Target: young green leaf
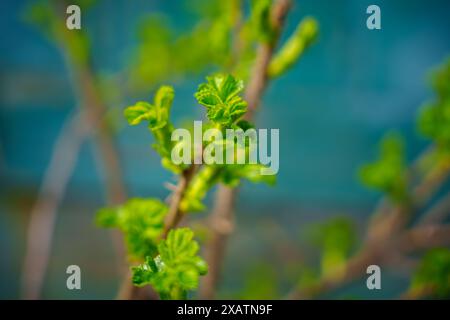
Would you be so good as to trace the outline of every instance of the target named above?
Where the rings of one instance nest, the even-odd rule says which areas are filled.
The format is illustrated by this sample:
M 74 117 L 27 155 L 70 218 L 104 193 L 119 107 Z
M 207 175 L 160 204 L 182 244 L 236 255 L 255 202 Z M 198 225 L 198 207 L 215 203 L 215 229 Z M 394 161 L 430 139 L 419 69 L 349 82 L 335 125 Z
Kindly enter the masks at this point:
M 182 299 L 186 297 L 186 292 L 197 288 L 199 283 L 199 277 L 206 274 L 208 269 L 206 263 L 197 254 L 199 247 L 197 242 L 193 240 L 194 234 L 190 229 L 186 228 L 172 229 L 165 240 L 162 240 L 158 246 L 159 255 L 154 258 L 148 258 L 144 264 L 132 268 L 133 276 L 133 283 L 138 286 L 150 284 L 160 294 L 161 298 L 174 299 Z
M 181 172 L 182 167 L 174 164 L 171 160 L 171 152 L 174 144 L 171 139 L 171 135 L 174 129 L 169 119 L 171 106 L 174 98 L 174 91 L 172 87 L 168 86 L 161 86 L 157 91 L 155 95 L 153 104 L 145 102 L 137 102 L 135 105 L 127 107 L 124 111 L 124 115 L 130 125 L 137 125 L 144 121 L 146 121 L 150 130 L 154 135 L 156 142 L 152 147 L 160 154 L 163 167 L 177 174 Z
M 318 24 L 316 20 L 310 17 L 307 17 L 300 22 L 294 33 L 287 41 L 271 61 L 268 68 L 268 73 L 269 77 L 277 77 L 284 73 L 295 64 L 307 49 L 312 45 L 318 34 Z
M 96 216 L 97 225 L 109 228 L 118 228 L 124 233 L 130 257 L 136 260 L 142 260 L 147 256 L 151 256 L 156 253 L 157 242 L 163 231 L 164 223 L 164 219 L 168 209 L 167 205 L 156 199 L 152 199 L 132 198 L 123 205 L 117 208 L 104 208 L 99 210 Z
M 213 122 L 225 127 L 230 126 L 246 113 L 247 109 L 247 104 L 239 95 L 243 89 L 243 82 L 230 75 L 215 75 L 217 76 L 207 77 L 207 82 L 200 85 L 195 95 L 197 101 L 207 109 L 207 117 Z

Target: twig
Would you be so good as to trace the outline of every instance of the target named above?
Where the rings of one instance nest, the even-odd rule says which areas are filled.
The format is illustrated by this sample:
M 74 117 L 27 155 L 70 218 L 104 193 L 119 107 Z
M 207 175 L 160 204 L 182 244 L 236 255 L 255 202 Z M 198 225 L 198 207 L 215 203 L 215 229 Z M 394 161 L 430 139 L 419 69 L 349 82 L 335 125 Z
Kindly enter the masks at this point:
M 209 266 L 209 272 L 203 279 L 202 285 L 200 289 L 200 297 L 203 299 L 213 299 L 220 276 L 220 270 L 224 257 L 227 239 L 229 234 L 233 230 L 234 211 L 233 213 L 237 190 L 221 185 L 219 185 L 210 219 L 210 224 L 212 231 L 211 238 L 205 248 L 205 254 L 206 260 Z M 290 7 L 290 0 L 279 0 L 274 5 L 271 12 L 271 18 L 273 29 L 275 33 L 273 40 L 269 43 L 262 43 L 259 47 L 248 86 L 245 93 L 245 98 L 248 104 L 248 109 L 245 118 L 248 120 L 252 118 L 260 103 L 260 101 L 268 82 L 267 70 L 279 37 L 286 16 Z
M 439 201 L 426 212 L 423 215 L 418 224 L 425 225 L 429 225 L 439 223 L 443 221 L 450 213 L 450 192 L 446 193 Z
M 169 231 L 177 225 L 180 221 L 184 214 L 180 208 L 180 204 L 186 190 L 190 183 L 190 182 L 194 175 L 196 170 L 196 165 L 192 165 L 181 173 L 180 179 L 174 191 L 171 196 L 169 210 L 166 217 L 164 227 L 163 238 L 167 238 L 166 237 Z
M 22 274 L 23 274 L 22 285 L 21 289 L 23 298 L 28 299 L 38 299 L 40 294 L 49 258 L 54 225 L 56 218 L 56 214 L 72 172 L 82 143 L 90 131 L 88 126 L 84 125 L 82 113 L 78 113 L 71 117 L 63 127 L 62 132 L 55 145 L 51 160 L 45 174 L 38 198 L 31 212 L 27 235 L 27 242 Z
M 353 257 L 349 260 L 345 269 L 345 276 L 335 279 L 329 279 L 325 278 L 313 287 L 300 290 L 296 287 L 289 293 L 288 298 L 293 299 L 309 298 L 349 282 L 356 278 L 360 277 L 365 271 L 365 267 L 376 262 L 379 264 L 388 257 L 396 254 L 395 250 L 404 250 L 405 244 L 399 244 L 399 240 L 403 237 L 403 241 L 416 241 L 416 249 L 421 243 L 424 248 L 429 248 L 434 240 L 436 243 L 445 242 L 449 239 L 443 233 L 448 228 L 442 229 L 421 229 L 403 230 L 407 223 L 412 217 L 409 211 L 416 210 L 425 204 L 445 181 L 448 177 L 450 173 L 450 166 L 447 160 L 438 163 L 428 171 L 419 183 L 413 188 L 411 198 L 415 201 L 407 206 L 390 204 L 386 199 L 382 199 L 375 212 L 376 214 L 375 218 L 369 226 L 367 239 L 360 251 Z M 414 162 L 410 171 L 417 167 L 418 163 L 430 154 L 435 148 L 429 148 Z
M 308 299 L 319 295 L 325 292 L 333 290 L 343 285 L 361 277 L 365 274 L 367 266 L 373 264 L 382 265 L 388 263 L 392 255 L 399 254 L 404 255 L 415 251 L 419 251 L 439 246 L 450 245 L 450 226 L 426 226 L 404 231 L 400 236 L 393 238 L 386 242 L 375 245 L 373 244 L 364 248 L 357 254 L 348 261 L 343 270 L 342 276 L 337 278 L 329 277 L 322 278 L 319 282 L 309 287 L 301 289 L 295 288 L 288 294 L 287 299 Z
M 95 81 L 95 77 L 90 65 L 77 64 L 72 61 L 67 44 L 58 39 L 63 54 L 72 77 L 72 84 L 76 89 L 83 111 L 83 120 L 77 126 L 63 133 L 54 150 L 51 163 L 46 173 L 40 195 L 31 213 L 27 238 L 27 247 L 24 260 L 22 286 L 22 296 L 28 299 L 37 299 L 40 295 L 50 254 L 52 235 L 58 208 L 74 167 L 75 161 L 83 139 L 95 128 L 100 127 L 95 136 L 95 142 L 101 156 L 101 162 L 105 170 L 105 181 L 106 193 L 109 203 L 115 204 L 123 202 L 126 197 L 117 150 L 107 124 L 102 121 L 107 109 L 99 95 Z M 123 260 L 124 252 L 122 242 L 118 233 L 113 233 L 113 242 L 120 260 Z M 55 3 L 55 9 L 59 14 L 61 3 Z

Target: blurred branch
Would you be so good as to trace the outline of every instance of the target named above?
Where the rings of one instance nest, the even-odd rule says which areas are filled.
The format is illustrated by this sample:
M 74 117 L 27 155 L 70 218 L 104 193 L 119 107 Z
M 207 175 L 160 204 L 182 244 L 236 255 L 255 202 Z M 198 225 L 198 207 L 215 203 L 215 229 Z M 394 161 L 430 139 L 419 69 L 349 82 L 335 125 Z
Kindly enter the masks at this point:
M 89 62 L 83 63 L 79 61 L 74 61 L 70 46 L 70 40 L 57 37 L 58 43 L 66 60 L 66 64 L 72 77 L 72 83 L 76 90 L 83 117 L 70 125 L 70 129 L 64 131 L 54 149 L 51 162 L 46 172 L 41 192 L 31 213 L 27 238 L 27 247 L 24 260 L 23 273 L 22 294 L 25 299 L 38 299 L 41 292 L 50 253 L 54 226 L 58 207 L 61 202 L 66 187 L 74 168 L 76 158 L 83 140 L 95 129 L 95 144 L 101 156 L 101 164 L 104 169 L 106 196 L 110 204 L 117 204 L 123 202 L 126 196 L 118 154 L 112 134 L 107 124 L 103 119 L 107 108 L 100 95 L 96 83 L 95 74 Z M 114 232 L 113 239 L 119 259 L 123 260 L 123 246 L 118 234 Z M 53 3 L 58 18 L 63 6 L 63 2 Z
M 405 231 L 399 236 L 378 244 L 367 245 L 357 254 L 348 260 L 340 277 L 322 277 L 319 282 L 311 286 L 302 289 L 294 288 L 287 296 L 288 299 L 309 299 L 317 296 L 325 292 L 331 291 L 345 284 L 360 278 L 366 274 L 366 268 L 370 265 L 374 264 L 381 265 L 391 262 L 391 257 L 400 254 L 405 254 L 441 246 L 446 246 L 450 245 L 450 226 L 430 226 L 420 227 Z
M 343 276 L 336 278 L 323 277 L 317 284 L 307 288 L 294 288 L 288 295 L 289 299 L 311 298 L 355 280 L 365 274 L 367 266 L 371 264 L 382 264 L 391 258 L 414 250 L 427 249 L 437 246 L 450 244 L 450 230 L 448 226 L 420 226 L 416 228 L 404 229 L 413 216 L 413 213 L 417 211 L 428 202 L 450 175 L 450 163 L 445 160 L 436 163 L 428 170 L 412 190 L 411 195 L 412 203 L 400 204 L 393 204 L 383 198 L 374 213 L 374 218 L 369 225 L 367 238 L 359 252 L 349 259 L 344 267 Z M 411 175 L 417 169 L 418 164 L 436 150 L 433 146 L 419 156 L 409 169 Z
M 39 298 L 49 258 L 54 226 L 56 218 L 56 213 L 66 189 L 68 182 L 73 171 L 80 148 L 83 141 L 88 135 L 91 128 L 85 125 L 85 118 L 83 112 L 79 112 L 75 115 L 69 118 L 64 126 L 60 135 L 55 144 L 51 160 L 44 176 L 42 185 L 36 202 L 31 211 L 29 224 L 27 234 L 27 240 L 25 256 L 23 268 L 22 291 L 23 298 L 28 299 L 35 299 Z
M 191 165 L 188 169 L 184 170 L 181 175 L 178 183 L 170 198 L 170 203 L 169 210 L 166 217 L 163 235 L 165 239 L 169 231 L 173 228 L 178 225 L 184 214 L 180 208 L 180 204 L 185 192 L 191 181 L 195 173 L 197 165 Z
M 215 294 L 220 275 L 222 263 L 224 259 L 226 244 L 229 233 L 233 230 L 234 208 L 237 190 L 223 185 L 219 185 L 210 219 L 210 224 L 212 232 L 211 238 L 205 248 L 205 257 L 209 267 L 208 274 L 204 277 L 202 285 L 200 289 L 200 297 L 203 299 L 213 299 Z M 283 26 L 284 20 L 290 8 L 290 0 L 277 0 L 273 6 L 271 12 L 271 16 L 272 26 L 275 33 L 273 41 L 260 44 L 254 64 L 249 83 L 245 93 L 245 99 L 248 104 L 248 110 L 245 116 L 246 121 L 253 118 L 254 114 L 260 103 L 261 98 L 268 83 L 268 79 L 267 70 L 277 44 L 279 36 Z
M 422 218 L 419 222 L 419 224 L 425 225 L 429 225 L 439 223 L 446 219 L 447 216 L 450 215 L 450 192 L 447 193 L 447 194 L 442 197 L 439 201 L 426 212 L 424 213 Z

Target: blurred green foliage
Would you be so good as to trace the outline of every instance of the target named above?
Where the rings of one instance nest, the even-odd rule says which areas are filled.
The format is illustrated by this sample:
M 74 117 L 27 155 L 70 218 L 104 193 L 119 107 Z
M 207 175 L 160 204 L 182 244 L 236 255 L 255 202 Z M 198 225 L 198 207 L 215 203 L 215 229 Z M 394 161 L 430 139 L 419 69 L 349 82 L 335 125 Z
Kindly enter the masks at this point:
M 428 103 L 422 108 L 418 121 L 419 129 L 423 135 L 433 140 L 439 148 L 450 151 L 450 57 L 444 64 L 433 73 L 432 78 L 432 87 L 435 93 L 435 97 L 434 100 Z
M 278 285 L 279 287 L 279 276 L 278 272 L 274 267 L 269 264 L 265 263 L 259 263 L 252 266 L 246 271 L 243 282 L 243 288 L 236 296 L 237 299 L 242 299 L 246 300 L 251 299 L 265 300 L 272 299 L 278 299 L 280 296 Z
M 417 270 L 413 276 L 410 291 L 419 293 L 424 292 L 425 296 L 429 296 L 437 298 L 450 298 L 450 250 L 446 248 L 438 248 L 431 250 L 423 256 L 422 260 Z
M 309 227 L 308 233 L 312 244 L 319 248 L 321 255 L 321 272 L 323 276 L 334 276 L 339 277 L 343 267 L 355 246 L 357 238 L 354 224 L 351 219 L 344 217 L 338 217 Z M 306 269 L 306 272 L 302 276 L 304 282 L 315 282 L 315 274 Z
M 403 139 L 397 133 L 388 133 L 383 139 L 380 145 L 379 157 L 378 160 L 372 163 L 364 165 L 359 171 L 359 175 L 362 182 L 366 186 L 380 191 L 384 193 L 395 203 L 401 203 L 407 200 L 408 195 L 407 192 L 407 171 Z

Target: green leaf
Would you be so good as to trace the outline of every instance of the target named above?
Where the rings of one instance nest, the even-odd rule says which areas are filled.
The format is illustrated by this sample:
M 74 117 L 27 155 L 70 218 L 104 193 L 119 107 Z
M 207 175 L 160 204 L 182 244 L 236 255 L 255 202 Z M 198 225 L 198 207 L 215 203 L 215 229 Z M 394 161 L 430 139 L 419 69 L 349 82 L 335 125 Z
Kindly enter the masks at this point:
M 171 152 L 174 144 L 171 139 L 171 136 L 174 129 L 169 119 L 171 106 L 174 98 L 174 91 L 172 87 L 168 86 L 161 86 L 155 94 L 153 104 L 145 102 L 137 102 L 135 105 L 127 107 L 124 111 L 124 115 L 130 125 L 136 125 L 144 121 L 146 121 L 150 130 L 153 134 L 156 141 L 152 146 L 159 154 L 162 158 L 161 163 L 167 169 L 177 174 L 180 173 L 183 167 L 175 165 L 171 160 Z
M 144 264 L 132 268 L 133 276 L 133 284 L 140 286 L 150 284 L 159 293 L 162 298 L 175 299 L 186 298 L 186 292 L 197 288 L 199 284 L 199 277 L 206 274 L 208 269 L 206 263 L 197 254 L 199 247 L 198 243 L 193 240 L 194 234 L 190 229 L 186 228 L 172 229 L 165 240 L 162 240 L 158 246 L 159 255 L 155 259 L 148 258 Z
M 313 244 L 321 250 L 321 271 L 324 276 L 338 277 L 342 276 L 342 268 L 345 264 L 352 250 L 355 246 L 357 237 L 353 221 L 345 217 L 338 217 L 322 223 L 319 223 L 308 228 L 308 235 Z
M 170 111 L 174 96 L 174 91 L 172 87 L 168 86 L 161 86 L 156 93 L 154 99 L 154 105 L 146 102 L 137 102 L 135 105 L 127 107 L 124 112 L 125 117 L 130 125 L 137 125 L 143 121 L 147 121 L 150 129 L 153 131 L 164 128 L 168 124 Z
M 405 163 L 404 146 L 403 141 L 399 135 L 391 133 L 387 135 L 381 142 L 379 159 L 375 162 L 365 165 L 360 169 L 359 174 L 362 182 L 367 186 L 381 191 L 385 193 L 395 202 L 402 202 L 406 201 L 408 197 L 407 192 L 407 171 Z
M 124 112 L 124 115 L 130 125 L 137 125 L 141 123 L 141 121 L 148 120 L 151 118 L 156 118 L 156 113 L 153 106 L 146 102 L 138 102 L 133 106 L 127 107 Z
M 422 291 L 429 292 L 432 297 L 441 298 L 450 298 L 450 250 L 446 248 L 431 249 L 423 258 L 419 266 L 412 279 L 411 288 L 412 291 Z
M 123 205 L 115 209 L 107 208 L 99 210 L 96 216 L 96 221 L 99 226 L 106 227 L 114 227 L 119 229 L 124 233 L 130 258 L 137 260 L 144 260 L 146 256 L 152 256 L 156 251 L 157 242 L 163 231 L 165 214 L 166 216 L 168 209 L 167 205 L 157 199 L 152 199 L 132 198 Z
M 274 32 L 271 21 L 271 14 L 272 0 L 252 0 L 251 3 L 251 11 L 249 21 L 249 26 L 253 33 L 255 38 L 259 41 L 265 43 L 269 43 L 273 40 L 274 36 Z
M 284 73 L 296 63 L 303 54 L 312 44 L 316 38 L 318 33 L 318 24 L 316 20 L 310 17 L 308 17 L 300 22 L 294 33 L 287 41 L 271 61 L 268 68 L 268 73 L 269 77 L 277 77 Z
M 99 209 L 96 215 L 96 224 L 101 227 L 108 228 L 118 227 L 119 220 L 118 209 L 112 208 L 103 208 Z
M 418 120 L 419 129 L 422 134 L 436 142 L 437 146 L 445 150 L 450 150 L 450 57 L 438 70 L 433 73 L 432 82 L 432 86 L 436 94 L 436 96 L 434 100 L 428 103 L 421 109 Z
M 195 95 L 196 98 L 199 103 L 206 107 L 207 111 L 207 115 L 210 120 L 223 126 L 230 126 L 246 113 L 247 109 L 247 104 L 239 95 L 244 88 L 242 80 L 235 79 L 232 75 L 216 75 L 211 77 L 207 77 L 207 82 L 200 85 Z
M 276 175 L 262 175 L 261 170 L 267 167 L 261 164 L 230 164 L 223 167 L 222 180 L 224 184 L 229 185 L 234 187 L 238 185 L 241 179 L 245 179 L 251 182 L 256 183 L 265 183 L 272 186 L 276 183 Z

